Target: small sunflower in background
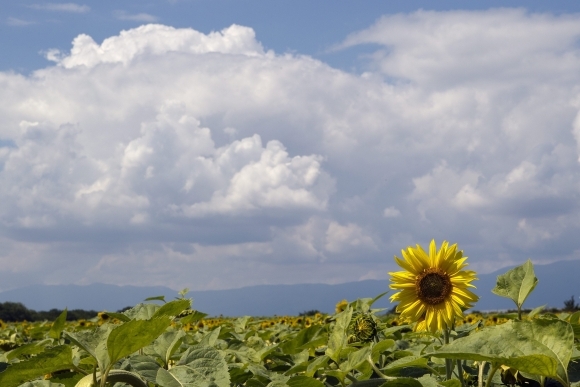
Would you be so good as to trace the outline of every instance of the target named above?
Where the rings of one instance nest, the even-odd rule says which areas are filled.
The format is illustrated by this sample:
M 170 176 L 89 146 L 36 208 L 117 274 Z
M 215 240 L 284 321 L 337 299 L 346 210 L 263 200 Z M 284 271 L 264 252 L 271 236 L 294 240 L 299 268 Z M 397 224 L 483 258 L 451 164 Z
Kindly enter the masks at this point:
M 449 328 L 453 325 L 456 318 L 463 319 L 463 311 L 470 308 L 479 298 L 467 288 L 474 287 L 470 282 L 477 279 L 475 271 L 462 270 L 467 264 L 463 252 L 457 250 L 457 243 L 449 246 L 447 240 L 442 243 L 441 248 L 437 251 L 436 242 L 432 240 L 429 247 L 429 255 L 419 245 L 402 250 L 403 260 L 395 256 L 396 263 L 406 270 L 397 272 L 390 272 L 391 282 L 390 288 L 400 290 L 391 297 L 391 302 L 399 301 L 396 311 L 400 313 L 400 318 L 416 322 L 415 331 L 426 331 L 434 332 Z
M 342 312 L 346 309 L 348 305 L 348 301 L 345 299 L 344 299 L 340 301 L 335 305 L 335 313 L 337 314 Z

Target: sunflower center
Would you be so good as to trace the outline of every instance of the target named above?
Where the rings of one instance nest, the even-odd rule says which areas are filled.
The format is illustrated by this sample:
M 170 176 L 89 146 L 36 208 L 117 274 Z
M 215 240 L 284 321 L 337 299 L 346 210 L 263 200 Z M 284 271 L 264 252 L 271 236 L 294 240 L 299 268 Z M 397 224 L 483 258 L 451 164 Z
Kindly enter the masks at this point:
M 435 305 L 439 304 L 447 299 L 451 292 L 452 286 L 450 278 L 448 274 L 438 269 L 434 269 L 433 268 L 425 271 L 417 277 L 415 286 L 416 288 L 418 298 L 427 304 L 431 305 Z

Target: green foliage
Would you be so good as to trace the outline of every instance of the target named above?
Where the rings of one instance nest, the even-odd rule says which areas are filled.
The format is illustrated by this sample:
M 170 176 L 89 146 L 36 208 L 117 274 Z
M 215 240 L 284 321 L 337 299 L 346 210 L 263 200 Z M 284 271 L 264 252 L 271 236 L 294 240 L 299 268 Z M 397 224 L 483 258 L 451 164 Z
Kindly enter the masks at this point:
M 504 365 L 527 373 L 554 378 L 564 384 L 568 383 L 567 367 L 571 357 L 574 340 L 574 333 L 569 323 L 558 319 L 538 319 L 531 321 L 510 321 L 504 324 L 482 330 L 460 340 L 455 341 L 429 354 L 431 356 L 452 359 L 465 359 L 479 361 L 486 361 L 496 365 Z
M 541 307 L 523 316 L 521 307 L 537 282 L 529 262 L 499 277 L 495 292 L 514 300 L 520 313 L 486 316 L 471 314 L 443 338 L 438 334 L 413 331 L 413 325 L 406 325 L 394 315 L 377 316 L 380 310 L 371 308 L 378 297 L 341 302 L 341 312 L 331 316 L 322 315 L 315 310 L 297 317 L 254 318 L 247 316 L 236 318 L 207 318 L 206 314 L 192 309 L 184 291 L 173 302 L 153 296 L 149 301 L 118 312 L 108 312 L 84 321 L 67 322 L 71 311 L 60 311 L 51 321 L 0 324 L 0 387 L 89 387 L 95 377 L 99 386 L 182 387 L 212 386 L 217 387 L 470 387 L 486 383 L 486 387 L 498 387 L 507 374 L 518 376 L 512 380 L 555 380 L 566 386 L 580 381 L 580 367 L 573 360 L 580 360 L 580 313 L 549 314 Z M 457 360 L 462 366 L 463 378 L 458 378 Z M 499 375 L 502 366 L 510 371 Z M 16 309 L 25 314 L 24 310 L 16 304 Z
M 112 329 L 107 339 L 106 344 L 109 361 L 113 363 L 133 353 L 149 344 L 165 331 L 172 321 L 169 318 L 163 316 L 159 317 L 154 317 L 148 320 L 132 320 Z
M 495 294 L 512 299 L 516 304 L 518 310 L 521 310 L 523 303 L 536 286 L 538 281 L 538 280 L 535 276 L 532 262 L 529 260 L 522 265 L 514 268 L 504 274 L 497 277 L 497 282 L 496 287 L 491 291 Z
M 328 341 L 328 346 L 326 353 L 330 358 L 336 362 L 338 362 L 340 358 L 342 350 L 346 347 L 348 340 L 347 332 L 349 327 L 352 316 L 353 310 L 349 305 L 346 310 L 342 312 L 337 316 L 336 321 L 333 328 Z
M 66 308 L 55 320 L 53 323 L 49 332 L 49 337 L 54 338 L 52 339 L 58 340 L 60 337 L 65 325 L 67 313 L 67 312 Z
M 0 373 L 0 386 L 5 387 L 16 387 L 23 383 L 52 372 L 70 367 L 73 363 L 71 346 L 61 345 L 47 350 L 30 359 L 11 364 L 7 369 Z

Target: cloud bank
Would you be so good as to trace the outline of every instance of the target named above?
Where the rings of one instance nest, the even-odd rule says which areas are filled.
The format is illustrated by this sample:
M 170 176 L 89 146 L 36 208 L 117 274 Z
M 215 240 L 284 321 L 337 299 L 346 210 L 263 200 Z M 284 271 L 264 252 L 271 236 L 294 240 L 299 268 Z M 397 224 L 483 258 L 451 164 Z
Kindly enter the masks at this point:
M 392 256 L 408 245 L 446 239 L 460 244 L 475 269 L 486 272 L 530 258 L 538 262 L 578 258 L 580 171 L 580 57 L 577 42 L 580 35 L 580 15 L 531 14 L 518 8 L 483 11 L 426 12 L 384 16 L 368 28 L 346 37 L 337 49 L 369 44 L 373 51 L 364 74 L 347 73 L 307 56 L 266 51 L 251 28 L 235 25 L 211 34 L 150 23 L 96 43 L 88 34 L 75 37 L 70 52 L 48 51 L 53 64 L 28 76 L 0 72 L 0 275 L 3 290 L 35 283 L 107 283 L 215 289 L 265 283 L 340 282 L 386 277 L 395 267 Z

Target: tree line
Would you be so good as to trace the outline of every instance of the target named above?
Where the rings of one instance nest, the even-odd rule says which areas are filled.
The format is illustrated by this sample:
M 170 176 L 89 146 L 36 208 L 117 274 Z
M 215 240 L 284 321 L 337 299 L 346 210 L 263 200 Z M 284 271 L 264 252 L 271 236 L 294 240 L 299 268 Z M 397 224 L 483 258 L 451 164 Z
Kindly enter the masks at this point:
M 54 321 L 64 310 L 52 309 L 48 311 L 37 311 L 26 308 L 22 303 L 16 302 L 5 302 L 0 304 L 0 320 L 5 322 L 40 321 Z M 98 312 L 93 310 L 74 309 L 74 310 L 67 310 L 67 321 L 73 321 L 83 319 L 90 319 L 96 317 Z

